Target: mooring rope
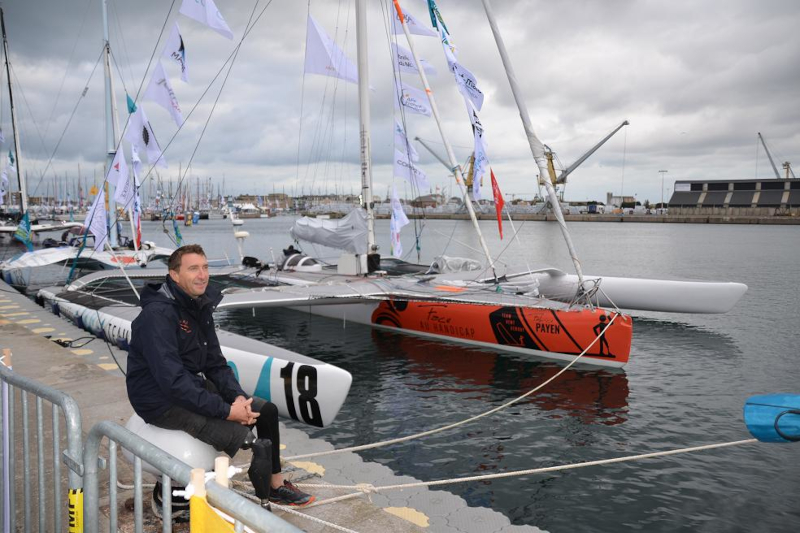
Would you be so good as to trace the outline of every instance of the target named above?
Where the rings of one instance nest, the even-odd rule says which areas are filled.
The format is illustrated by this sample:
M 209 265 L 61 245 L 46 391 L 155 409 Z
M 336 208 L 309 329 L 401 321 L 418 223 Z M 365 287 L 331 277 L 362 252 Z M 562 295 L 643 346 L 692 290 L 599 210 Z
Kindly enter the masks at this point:
M 461 421 L 415 434 L 379 442 L 344 448 L 298 455 L 284 458 L 288 461 L 318 457 L 348 452 L 355 452 L 377 448 L 409 441 L 438 433 L 464 425 L 497 412 L 517 403 L 546 386 L 561 375 L 583 357 L 594 344 L 598 341 L 605 331 L 622 313 L 616 312 L 609 321 L 606 327 L 584 350 L 558 372 L 542 383 L 524 394 L 497 407 Z
M 305 488 L 316 488 L 342 490 L 355 490 L 360 491 L 352 494 L 368 494 L 372 492 L 395 490 L 479 481 L 563 471 L 593 466 L 597 466 L 655 458 L 742 445 L 756 443 L 756 438 L 676 449 L 642 454 L 563 465 L 474 476 L 454 478 L 424 482 L 378 486 L 362 484 L 352 485 L 316 484 L 297 483 L 297 486 Z
M 271 503 L 272 508 L 282 511 L 325 526 L 333 529 L 347 533 L 359 533 L 359 532 L 319 518 L 314 516 L 303 513 L 290 507 Z M 236 489 L 231 489 L 235 492 L 254 502 L 260 503 L 260 499 L 252 494 L 247 492 Z M 345 497 L 340 497 L 335 499 L 341 500 L 353 497 L 353 495 L 348 495 Z M 307 508 L 317 505 L 313 504 L 303 508 Z M 357 495 L 361 493 L 356 493 L 354 495 Z

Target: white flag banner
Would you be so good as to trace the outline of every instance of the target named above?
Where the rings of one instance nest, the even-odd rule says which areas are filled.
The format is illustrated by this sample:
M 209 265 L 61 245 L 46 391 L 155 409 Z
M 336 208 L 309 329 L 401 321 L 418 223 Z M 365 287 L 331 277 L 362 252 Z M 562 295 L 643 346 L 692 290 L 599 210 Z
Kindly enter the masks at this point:
M 126 210 L 133 207 L 132 206 L 135 194 L 135 188 L 130 175 L 126 174 L 125 176 L 120 176 L 120 180 L 116 186 L 114 198 L 118 206 Z
M 429 99 L 425 92 L 407 84 L 400 82 L 396 86 L 396 107 L 404 107 L 407 111 L 428 116 L 432 115 Z
M 331 38 L 317 22 L 309 14 L 307 22 L 307 34 L 305 68 L 305 73 L 318 74 L 338 78 L 356 84 L 358 83 L 358 74 L 357 67 L 346 56 L 344 52 Z
M 421 170 L 415 166 L 408 155 L 396 149 L 395 148 L 394 155 L 393 175 L 408 180 L 417 191 L 425 190 L 429 189 L 429 185 L 426 174 Z
M 97 250 L 102 249 L 108 236 L 106 215 L 105 196 L 101 188 L 87 214 L 84 224 L 92 235 L 94 235 L 94 248 Z
M 400 240 L 400 232 L 403 227 L 410 223 L 403 209 L 403 207 L 397 195 L 395 187 L 393 185 L 391 196 L 391 217 L 390 221 L 391 247 L 392 255 L 397 258 L 401 258 L 403 253 L 402 244 Z
M 188 68 L 186 60 L 186 53 L 184 44 L 177 21 L 175 22 L 165 45 L 163 52 L 163 56 L 172 60 L 178 64 L 181 69 L 181 78 L 184 82 L 188 82 Z
M 451 65 L 457 61 L 458 50 L 448 32 L 444 29 L 442 24 L 439 24 L 437 28 L 438 32 L 448 64 Z
M 132 172 L 134 180 L 134 184 L 137 190 L 137 192 L 140 185 L 139 177 L 141 166 L 141 160 L 138 154 L 138 148 L 136 145 L 132 145 L 131 150 L 132 154 L 131 159 Z
M 418 153 L 413 145 L 409 141 L 402 125 L 397 119 L 395 119 L 394 142 L 395 148 L 407 154 L 413 162 L 417 162 L 419 159 Z
M 206 25 L 217 32 L 229 39 L 233 39 L 233 33 L 217 8 L 213 0 L 183 0 L 181 7 L 179 12 L 184 15 Z
M 418 70 L 411 51 L 400 45 L 393 43 L 391 45 L 394 57 L 399 70 L 403 72 L 418 73 Z M 435 75 L 437 71 L 429 62 L 423 59 L 419 59 L 425 73 L 431 75 Z
M 476 78 L 470 71 L 457 62 L 453 62 L 450 66 L 456 81 L 458 89 L 464 98 L 469 99 L 477 110 L 480 111 L 484 100 L 484 93 L 478 88 Z
M 407 11 L 403 9 L 403 16 L 410 33 L 423 36 L 437 37 L 437 33 L 432 29 L 425 25 Z M 403 28 L 396 10 L 393 10 L 392 23 L 392 34 L 404 34 Z
M 124 155 L 124 151 L 121 144 L 115 155 L 110 168 L 108 170 L 106 177 L 106 181 L 111 185 L 118 186 L 118 184 L 122 184 L 124 179 L 127 179 L 128 170 Z
M 5 167 L 0 175 L 0 205 L 4 205 L 4 199 L 7 193 L 9 187 L 9 183 L 7 170 Z
M 180 128 L 183 122 L 182 113 L 176 97 L 168 78 L 160 61 L 159 61 L 154 69 L 150 82 L 143 96 L 152 100 L 167 110 Z
M 167 164 L 162 154 L 162 150 L 158 144 L 148 119 L 141 103 L 140 103 L 130 117 L 128 127 L 125 134 L 125 138 L 137 149 L 137 155 L 139 149 L 145 151 L 149 162 L 163 168 L 167 168 Z
M 483 177 L 489 165 L 483 128 L 477 115 L 477 112 L 473 109 L 470 116 L 474 131 L 474 151 L 473 174 L 473 197 L 477 200 L 481 200 L 481 189 Z

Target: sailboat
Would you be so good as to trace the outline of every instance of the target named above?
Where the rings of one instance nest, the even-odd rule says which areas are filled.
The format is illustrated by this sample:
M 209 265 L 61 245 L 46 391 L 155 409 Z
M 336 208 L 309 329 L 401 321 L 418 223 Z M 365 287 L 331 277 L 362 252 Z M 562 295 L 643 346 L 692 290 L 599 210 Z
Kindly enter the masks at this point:
M 496 266 L 483 242 L 488 268 L 473 261 L 450 261 L 443 257 L 434 268 L 381 257 L 376 253 L 372 211 L 371 159 L 369 143 L 369 88 L 366 73 L 364 2 L 356 2 L 358 36 L 361 143 L 362 206 L 340 221 L 301 219 L 293 230 L 293 237 L 329 245 L 334 241 L 345 251 L 336 267 L 326 266 L 289 246 L 281 259 L 270 265 L 253 258 L 242 258 L 245 269 L 226 273 L 233 280 L 248 280 L 252 285 L 227 288 L 220 308 L 287 307 L 397 331 L 561 360 L 570 360 L 582 354 L 582 363 L 610 367 L 622 367 L 629 361 L 633 320 L 620 309 L 686 313 L 720 313 L 731 309 L 748 288 L 741 284 L 631 279 L 584 275 L 576 258 L 565 224 L 562 228 L 576 266 L 576 275 L 551 268 L 536 270 Z M 444 140 L 452 167 L 460 171 L 448 143 Z M 424 87 L 429 87 L 422 67 L 418 68 Z M 413 50 L 403 16 L 398 14 Z M 246 238 L 246 232 L 237 232 L 237 240 Z M 463 183 L 463 177 L 457 175 L 457 183 Z M 472 202 L 464 201 L 469 212 Z

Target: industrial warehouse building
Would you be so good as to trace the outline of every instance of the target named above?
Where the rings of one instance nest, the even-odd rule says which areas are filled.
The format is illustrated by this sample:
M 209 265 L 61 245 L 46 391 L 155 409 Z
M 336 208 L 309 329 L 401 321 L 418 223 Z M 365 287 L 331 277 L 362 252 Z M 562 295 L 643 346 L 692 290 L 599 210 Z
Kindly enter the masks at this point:
M 687 180 L 675 182 L 673 194 L 669 201 L 669 210 L 671 215 L 710 215 L 733 216 L 800 216 L 800 179 L 758 179 L 752 180 L 708 181 Z

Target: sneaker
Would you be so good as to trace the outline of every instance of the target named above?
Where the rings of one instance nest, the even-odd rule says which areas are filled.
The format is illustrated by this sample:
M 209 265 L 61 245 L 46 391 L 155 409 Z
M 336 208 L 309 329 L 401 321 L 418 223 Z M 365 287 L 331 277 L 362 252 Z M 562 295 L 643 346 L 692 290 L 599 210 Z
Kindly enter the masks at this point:
M 171 521 L 175 523 L 188 523 L 190 518 L 189 509 L 189 502 L 182 497 L 173 495 L 171 499 L 171 504 L 172 510 L 171 517 Z M 161 482 L 157 481 L 153 490 L 151 501 L 151 508 L 154 514 L 163 521 L 163 505 L 162 494 L 163 486 Z M 172 490 L 183 490 L 183 488 L 173 486 Z
M 302 507 L 310 504 L 315 501 L 315 497 L 309 494 L 304 493 L 294 485 L 285 479 L 283 485 L 277 488 L 270 489 L 270 502 L 280 505 Z

